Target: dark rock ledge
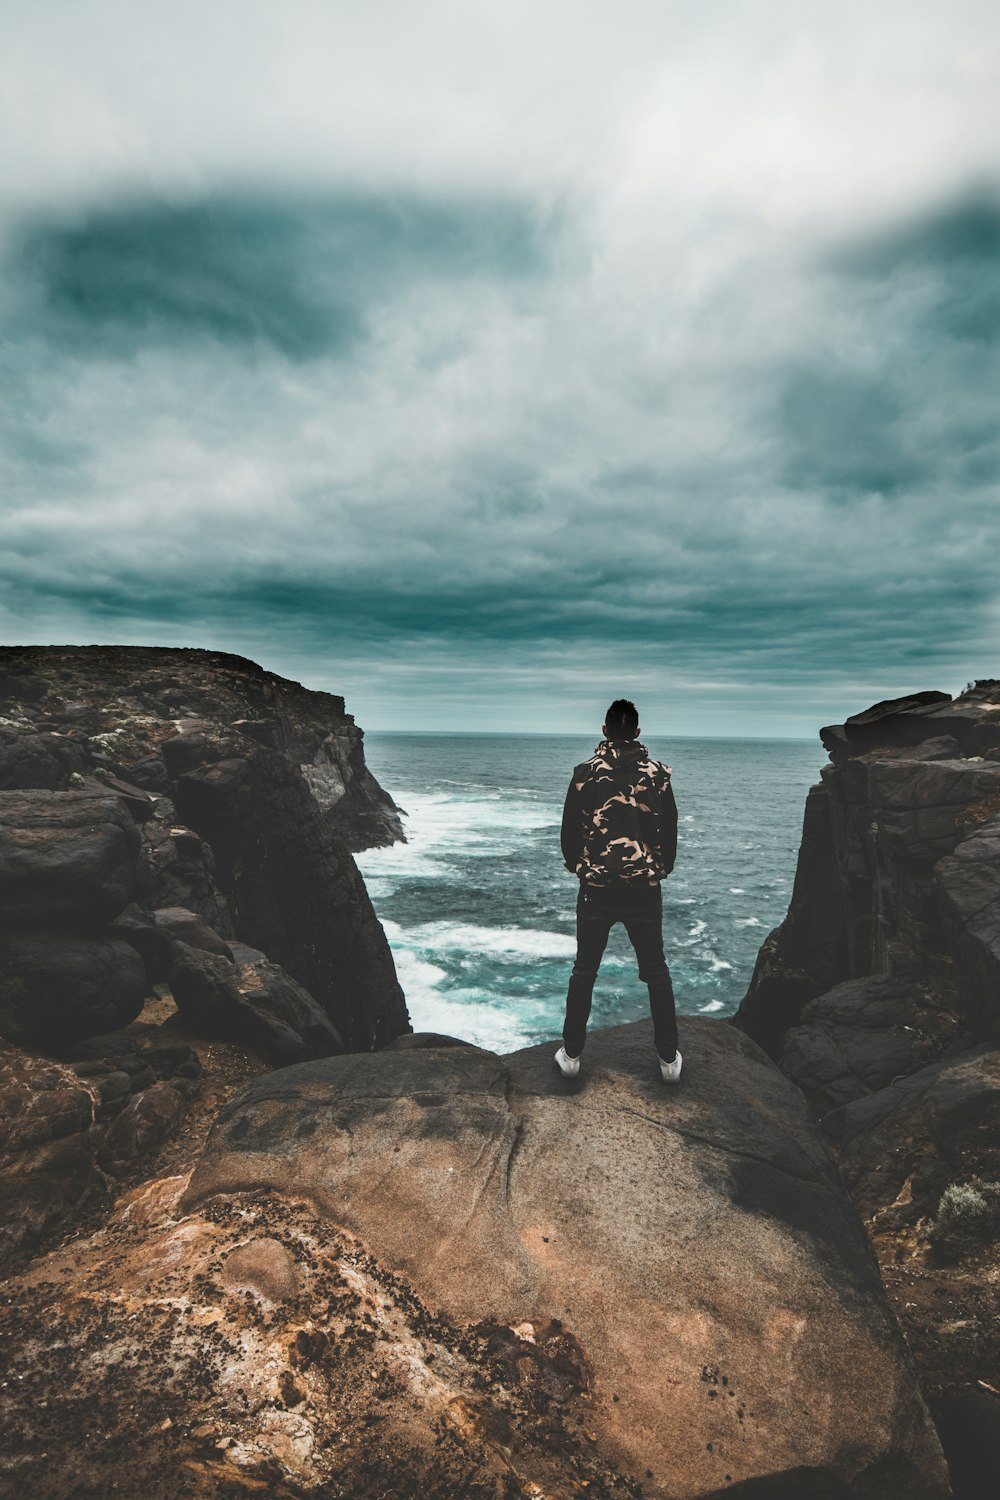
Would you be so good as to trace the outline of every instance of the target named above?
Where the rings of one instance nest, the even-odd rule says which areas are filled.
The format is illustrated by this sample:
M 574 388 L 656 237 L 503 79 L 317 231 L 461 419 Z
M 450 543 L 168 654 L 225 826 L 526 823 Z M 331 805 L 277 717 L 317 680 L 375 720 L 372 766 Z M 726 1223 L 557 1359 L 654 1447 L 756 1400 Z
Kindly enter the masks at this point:
M 934 691 L 883 703 L 821 733 L 831 759 L 808 798 L 792 899 L 786 919 L 766 940 L 736 1022 L 773 1055 L 800 1088 L 840 1156 L 841 1170 L 866 1221 L 949 1457 L 957 1500 L 987 1500 L 995 1494 L 1000 1448 L 1000 1301 L 993 1264 L 1000 1223 L 1000 680 L 980 680 L 955 699 Z

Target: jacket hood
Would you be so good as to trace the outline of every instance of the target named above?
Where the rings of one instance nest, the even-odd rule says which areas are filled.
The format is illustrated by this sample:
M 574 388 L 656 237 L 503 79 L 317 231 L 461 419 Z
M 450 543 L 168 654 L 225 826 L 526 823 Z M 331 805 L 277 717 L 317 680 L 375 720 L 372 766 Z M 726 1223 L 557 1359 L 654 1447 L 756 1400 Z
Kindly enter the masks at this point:
M 607 739 L 601 741 L 595 749 L 595 755 L 612 758 L 620 763 L 625 764 L 649 759 L 649 753 L 646 747 L 640 740 L 611 740 Z

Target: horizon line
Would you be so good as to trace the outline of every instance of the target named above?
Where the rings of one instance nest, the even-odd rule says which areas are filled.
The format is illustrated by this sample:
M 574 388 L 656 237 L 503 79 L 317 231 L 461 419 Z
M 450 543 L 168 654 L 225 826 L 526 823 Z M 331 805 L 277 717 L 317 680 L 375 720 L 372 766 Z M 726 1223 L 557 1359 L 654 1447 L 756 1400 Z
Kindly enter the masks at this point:
M 390 729 L 357 725 L 363 734 L 406 735 L 423 735 L 445 737 L 478 737 L 485 736 L 519 738 L 531 737 L 576 739 L 593 737 L 593 731 L 498 730 L 494 729 L 464 730 L 412 728 L 404 729 Z M 748 742 L 758 742 L 764 740 L 786 743 L 815 743 L 812 736 L 773 735 L 677 734 L 652 730 L 639 736 L 640 740 L 653 738 L 679 740 L 718 740 Z M 823 747 L 817 733 L 815 741 L 822 751 Z

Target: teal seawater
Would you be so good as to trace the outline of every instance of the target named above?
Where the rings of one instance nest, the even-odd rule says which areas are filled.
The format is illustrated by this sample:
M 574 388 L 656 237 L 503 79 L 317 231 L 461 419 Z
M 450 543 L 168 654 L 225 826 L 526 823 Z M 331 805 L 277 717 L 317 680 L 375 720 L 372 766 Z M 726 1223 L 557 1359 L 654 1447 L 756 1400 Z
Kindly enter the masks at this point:
M 404 811 L 408 844 L 365 852 L 357 858 L 374 905 L 388 936 L 415 1030 L 443 1031 L 502 1052 L 558 1036 L 574 949 L 575 878 L 563 868 L 559 845 L 560 813 L 573 766 L 592 753 L 598 737 L 484 734 L 367 733 L 366 762 Z M 706 739 L 645 739 L 651 754 L 671 765 L 680 821 L 677 869 L 664 886 L 665 944 L 681 1014 L 733 1014 L 747 987 L 760 942 L 785 915 L 793 879 L 807 788 L 817 780 L 825 752 L 813 741 Z M 648 1014 L 646 991 L 637 976 L 629 941 L 620 927 L 614 929 L 596 986 L 592 1025 L 613 1025 Z

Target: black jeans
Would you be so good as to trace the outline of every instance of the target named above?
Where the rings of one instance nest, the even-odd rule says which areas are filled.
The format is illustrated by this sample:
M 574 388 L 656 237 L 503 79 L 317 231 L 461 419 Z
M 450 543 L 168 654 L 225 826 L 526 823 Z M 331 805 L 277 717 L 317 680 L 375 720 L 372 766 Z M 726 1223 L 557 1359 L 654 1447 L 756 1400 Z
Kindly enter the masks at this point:
M 661 1060 L 672 1061 L 677 1048 L 677 1028 L 673 988 L 663 949 L 662 928 L 662 896 L 659 886 L 632 890 L 621 885 L 591 889 L 581 884 L 577 905 L 577 955 L 569 982 L 563 1037 L 566 1052 L 573 1057 L 579 1056 L 584 1047 L 594 985 L 612 926 L 622 921 L 636 954 L 640 979 L 647 983 L 656 1049 Z

